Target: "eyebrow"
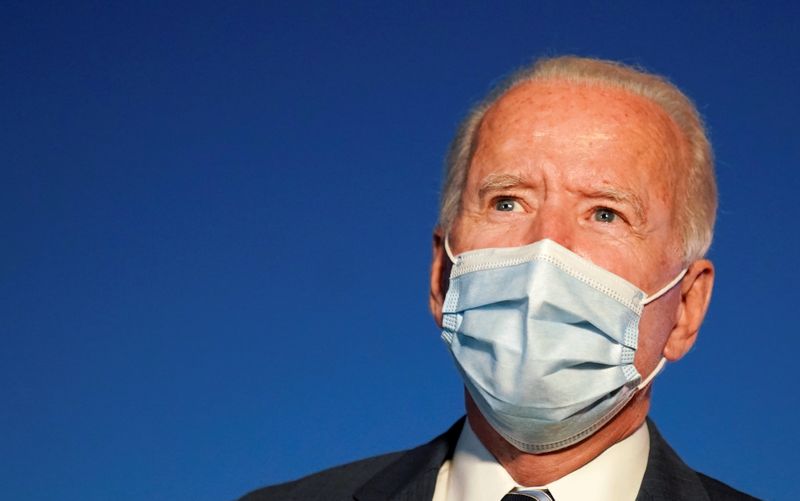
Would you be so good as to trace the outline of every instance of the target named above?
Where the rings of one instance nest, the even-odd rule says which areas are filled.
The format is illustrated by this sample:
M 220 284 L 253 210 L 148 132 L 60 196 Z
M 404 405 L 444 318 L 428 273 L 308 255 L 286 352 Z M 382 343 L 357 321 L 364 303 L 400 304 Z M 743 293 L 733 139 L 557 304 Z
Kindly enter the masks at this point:
M 614 187 L 603 187 L 589 190 L 579 190 L 582 195 L 589 198 L 608 200 L 629 206 L 633 210 L 636 217 L 642 224 L 646 224 L 647 220 L 647 215 L 642 198 L 635 193 Z M 481 181 L 478 191 L 479 200 L 483 200 L 489 193 L 506 190 L 523 186 L 531 186 L 522 177 L 509 174 L 491 174 Z
M 488 193 L 505 190 L 521 186 L 526 184 L 521 177 L 508 174 L 490 174 L 481 183 L 478 192 L 479 199 L 483 200 Z
M 647 214 L 645 209 L 645 205 L 642 199 L 635 193 L 611 187 L 602 188 L 586 191 L 580 191 L 583 195 L 590 198 L 605 199 L 630 206 L 641 223 L 644 224 L 647 222 Z

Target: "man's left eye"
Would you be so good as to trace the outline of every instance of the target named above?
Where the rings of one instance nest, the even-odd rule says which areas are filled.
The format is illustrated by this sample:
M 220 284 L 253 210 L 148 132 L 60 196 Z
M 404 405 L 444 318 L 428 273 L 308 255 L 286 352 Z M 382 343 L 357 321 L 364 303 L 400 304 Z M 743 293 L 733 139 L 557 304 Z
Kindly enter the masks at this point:
M 617 218 L 617 214 L 613 210 L 606 208 L 597 208 L 594 213 L 594 219 L 599 222 L 607 223 L 611 223 Z
M 511 198 L 502 198 L 495 201 L 495 210 L 503 212 L 518 212 L 521 208 L 519 202 Z

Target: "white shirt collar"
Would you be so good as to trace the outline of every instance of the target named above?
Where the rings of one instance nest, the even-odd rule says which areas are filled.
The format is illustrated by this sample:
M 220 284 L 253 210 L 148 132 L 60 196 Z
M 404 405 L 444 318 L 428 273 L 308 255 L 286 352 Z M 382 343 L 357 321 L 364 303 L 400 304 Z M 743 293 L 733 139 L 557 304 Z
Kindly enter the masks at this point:
M 545 486 L 528 486 L 548 489 L 556 501 L 582 501 L 589 499 L 596 501 L 606 501 L 635 500 L 639 490 L 646 466 L 649 449 L 649 434 L 645 423 L 630 436 L 606 450 L 596 458 L 577 470 Z M 515 487 L 521 488 L 483 445 L 466 421 L 458 441 L 452 459 L 443 464 L 438 475 L 433 501 L 476 501 L 499 500 Z

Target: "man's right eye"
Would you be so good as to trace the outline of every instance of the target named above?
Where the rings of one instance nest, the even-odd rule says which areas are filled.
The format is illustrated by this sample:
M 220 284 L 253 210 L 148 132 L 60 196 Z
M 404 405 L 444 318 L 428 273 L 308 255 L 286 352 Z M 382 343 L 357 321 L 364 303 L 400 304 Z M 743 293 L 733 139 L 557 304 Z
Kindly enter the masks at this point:
M 511 198 L 500 198 L 495 203 L 495 210 L 505 212 L 512 212 L 519 211 L 521 208 L 519 202 Z

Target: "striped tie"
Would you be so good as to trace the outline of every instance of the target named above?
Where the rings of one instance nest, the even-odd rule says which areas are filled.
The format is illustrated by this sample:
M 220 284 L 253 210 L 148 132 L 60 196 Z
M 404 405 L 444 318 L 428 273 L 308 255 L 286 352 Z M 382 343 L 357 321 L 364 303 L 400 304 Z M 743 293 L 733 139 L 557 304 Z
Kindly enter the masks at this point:
M 510 492 L 503 497 L 501 501 L 529 501 L 533 500 L 542 501 L 555 501 L 547 490 L 527 489 L 529 490 L 522 490 Z

